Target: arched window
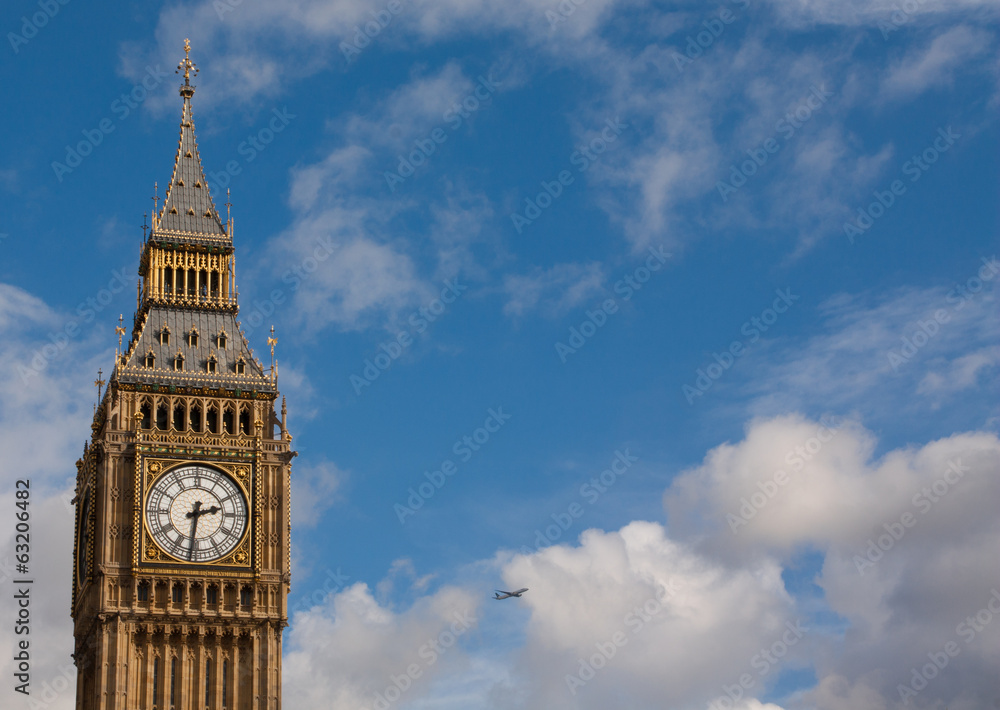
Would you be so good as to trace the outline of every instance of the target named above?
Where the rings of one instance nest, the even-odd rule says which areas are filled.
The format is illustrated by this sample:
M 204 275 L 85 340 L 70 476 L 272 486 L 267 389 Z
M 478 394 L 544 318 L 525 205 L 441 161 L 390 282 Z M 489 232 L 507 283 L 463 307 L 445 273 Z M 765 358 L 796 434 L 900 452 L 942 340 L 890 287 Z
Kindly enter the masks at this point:
M 225 349 L 227 345 L 227 333 L 223 330 L 218 334 L 217 339 L 217 344 L 219 349 Z
M 208 409 L 206 419 L 206 430 L 211 433 L 219 433 L 218 426 L 218 411 L 214 405 Z
M 212 666 L 212 662 L 211 658 L 206 659 L 205 672 L 205 705 L 206 707 L 210 706 L 211 673 Z
M 250 435 L 250 413 L 245 407 L 240 413 L 239 421 L 241 433 L 245 435 Z
M 171 706 L 174 706 L 176 702 L 176 696 L 175 692 L 176 686 L 176 664 L 177 660 L 175 656 L 171 658 L 170 673 L 170 678 L 169 701 Z
M 214 354 L 210 355 L 206 363 L 207 373 L 216 373 L 218 361 Z
M 158 406 L 156 414 L 156 429 L 165 430 L 168 428 L 168 409 L 165 403 Z
M 188 345 L 191 347 L 197 347 L 199 342 L 199 336 L 198 332 L 196 328 L 192 328 L 188 335 Z
M 177 431 L 185 431 L 185 414 L 183 404 L 179 403 L 175 405 L 173 412 L 173 428 Z
M 164 271 L 164 290 L 167 295 L 172 294 L 173 286 L 172 287 L 174 275 L 173 268 L 168 266 Z
M 234 432 L 234 414 L 231 408 L 226 408 L 223 414 L 223 425 L 225 433 L 232 435 Z
M 140 408 L 140 412 L 142 416 L 141 423 L 141 428 L 148 429 L 151 427 L 151 408 L 149 402 L 143 402 Z
M 235 365 L 235 370 L 236 374 L 241 375 L 245 374 L 245 366 L 246 366 L 244 358 L 240 357 L 237 361 Z
M 200 433 L 202 429 L 202 413 L 200 405 L 196 404 L 190 409 L 190 428 L 192 432 Z
M 145 355 L 144 366 L 147 368 L 151 369 L 155 367 L 155 355 L 151 350 Z
M 161 330 L 159 334 L 159 341 L 161 345 L 169 345 L 170 339 L 170 329 L 165 325 Z
M 174 371 L 180 371 L 184 369 L 184 356 L 179 350 L 174 359 Z
M 159 679 L 160 665 L 159 661 L 160 661 L 159 657 L 155 657 L 153 665 L 152 690 L 152 705 L 155 706 L 158 704 Z

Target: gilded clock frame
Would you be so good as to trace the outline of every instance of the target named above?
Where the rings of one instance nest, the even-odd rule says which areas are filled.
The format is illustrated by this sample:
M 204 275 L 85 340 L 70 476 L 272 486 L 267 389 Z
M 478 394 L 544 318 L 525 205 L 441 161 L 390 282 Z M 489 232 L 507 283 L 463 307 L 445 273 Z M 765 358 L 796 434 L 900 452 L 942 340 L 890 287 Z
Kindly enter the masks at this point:
M 133 551 L 133 566 L 146 569 L 154 566 L 163 569 L 175 569 L 179 566 L 204 568 L 225 567 L 227 575 L 244 569 L 248 574 L 257 563 L 256 547 L 252 541 L 259 539 L 260 507 L 255 463 L 247 461 L 236 462 L 222 461 L 211 458 L 200 459 L 143 456 L 137 471 L 137 484 L 135 488 L 134 528 L 142 533 L 134 538 Z M 221 558 L 208 561 L 193 561 L 176 558 L 160 547 L 146 525 L 145 504 L 156 482 L 174 470 L 189 465 L 215 468 L 230 478 L 242 492 L 247 502 L 247 523 L 239 541 L 234 549 Z

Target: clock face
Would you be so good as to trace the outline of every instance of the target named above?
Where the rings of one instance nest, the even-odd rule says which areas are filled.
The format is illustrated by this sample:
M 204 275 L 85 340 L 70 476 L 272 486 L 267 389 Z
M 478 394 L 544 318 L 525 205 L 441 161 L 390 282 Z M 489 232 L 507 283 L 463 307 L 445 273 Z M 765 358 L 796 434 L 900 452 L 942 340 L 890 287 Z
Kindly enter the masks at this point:
M 233 551 L 242 538 L 247 525 L 247 503 L 242 491 L 232 478 L 218 470 L 201 465 L 186 465 L 174 469 L 159 477 L 154 484 L 146 501 L 145 514 L 147 529 L 161 549 L 179 560 L 191 562 L 207 562 L 219 559 Z

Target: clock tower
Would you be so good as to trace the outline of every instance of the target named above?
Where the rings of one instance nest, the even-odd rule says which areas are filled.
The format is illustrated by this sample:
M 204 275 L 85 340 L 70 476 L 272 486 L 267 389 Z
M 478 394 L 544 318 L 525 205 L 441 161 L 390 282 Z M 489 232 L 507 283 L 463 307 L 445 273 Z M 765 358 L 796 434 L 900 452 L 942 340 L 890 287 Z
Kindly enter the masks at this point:
M 238 321 L 232 219 L 222 220 L 211 198 L 196 143 L 191 103 L 195 70 L 185 41 L 179 142 L 170 183 L 141 248 L 136 314 L 125 346 L 126 328 L 118 327 L 119 349 L 92 424 L 92 436 L 77 464 L 76 513 L 72 608 L 77 669 L 76 710 L 279 710 L 281 694 L 281 637 L 287 622 L 287 596 L 290 580 L 290 461 L 294 457 L 283 398 L 279 417 L 275 411 L 278 394 L 272 336 L 270 369 L 256 360 Z

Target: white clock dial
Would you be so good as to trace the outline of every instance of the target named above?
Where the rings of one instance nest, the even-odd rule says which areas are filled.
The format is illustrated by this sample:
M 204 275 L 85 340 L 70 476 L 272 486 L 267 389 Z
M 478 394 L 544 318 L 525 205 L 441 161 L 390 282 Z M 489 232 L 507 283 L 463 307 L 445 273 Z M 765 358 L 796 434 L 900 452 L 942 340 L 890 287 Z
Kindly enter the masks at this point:
M 247 503 L 240 487 L 225 473 L 205 466 L 187 465 L 169 471 L 156 480 L 147 498 L 145 513 L 147 529 L 155 541 L 165 552 L 178 559 L 191 562 L 206 562 L 216 560 L 230 553 L 240 543 L 247 525 Z

